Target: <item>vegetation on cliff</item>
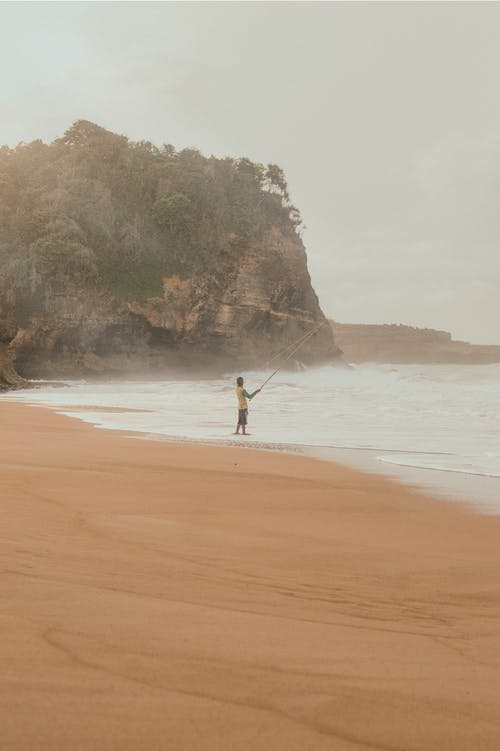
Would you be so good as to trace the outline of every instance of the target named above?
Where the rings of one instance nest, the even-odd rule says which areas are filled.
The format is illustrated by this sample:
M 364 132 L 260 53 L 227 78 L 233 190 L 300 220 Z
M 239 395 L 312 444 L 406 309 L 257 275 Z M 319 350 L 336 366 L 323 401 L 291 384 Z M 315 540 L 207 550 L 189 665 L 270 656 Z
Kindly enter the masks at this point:
M 162 278 L 175 273 L 182 278 L 209 268 L 230 245 L 242 250 L 274 226 L 284 234 L 295 234 L 301 221 L 298 212 L 290 203 L 283 172 L 278 166 L 257 164 L 247 159 L 204 157 L 195 149 L 176 150 L 170 144 L 159 148 L 148 142 L 130 142 L 125 136 L 114 134 L 88 121 L 80 120 L 50 146 L 39 140 L 11 148 L 0 147 L 0 290 L 4 309 L 7 303 L 20 324 L 46 311 L 50 299 L 83 287 L 107 292 L 120 301 L 139 301 L 162 294 Z
M 275 165 L 256 164 L 247 159 L 205 157 L 193 149 L 176 150 L 168 144 L 159 148 L 148 142 L 133 142 L 87 121 L 79 121 L 49 146 L 41 141 L 0 149 L 0 341 L 5 352 L 0 363 L 0 382 L 11 385 L 16 371 L 26 378 L 48 378 L 158 373 L 176 370 L 233 367 L 236 363 L 254 366 L 290 344 L 324 319 L 308 273 L 306 254 L 300 235 L 300 215 L 290 202 L 283 171 Z M 338 355 L 328 326 L 300 351 L 303 362 L 323 361 Z

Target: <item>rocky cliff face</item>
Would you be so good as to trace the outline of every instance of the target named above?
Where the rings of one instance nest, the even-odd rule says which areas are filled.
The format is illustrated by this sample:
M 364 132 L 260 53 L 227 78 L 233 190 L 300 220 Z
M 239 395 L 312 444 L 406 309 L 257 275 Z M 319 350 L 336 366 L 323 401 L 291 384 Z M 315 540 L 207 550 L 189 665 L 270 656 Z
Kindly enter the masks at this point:
M 14 363 L 13 352 L 6 343 L 0 341 L 0 391 L 10 389 L 23 388 L 27 386 L 28 382 L 17 373 Z
M 279 229 L 273 228 L 263 239 L 242 250 L 230 244 L 213 270 L 182 279 L 175 275 L 163 278 L 163 295 L 142 301 L 119 303 L 110 295 L 74 288 L 47 301 L 47 313 L 32 319 L 27 326 L 17 329 L 11 320 L 8 343 L 3 344 L 11 359 L 5 361 L 3 380 L 13 384 L 16 378 L 12 362 L 14 358 L 18 374 L 26 378 L 52 378 L 90 376 L 124 376 L 134 374 L 158 374 L 188 370 L 204 371 L 263 366 L 270 357 L 325 320 L 310 282 L 303 245 L 297 237 L 284 236 Z M 297 355 L 298 361 L 308 364 L 330 361 L 339 355 L 330 327 L 326 324 Z
M 11 385 L 23 383 L 13 368 L 24 378 L 48 378 L 161 374 L 195 368 L 202 372 L 262 366 L 271 357 L 325 320 L 310 282 L 304 247 L 299 235 L 300 215 L 291 204 L 284 175 L 278 166 L 255 164 L 246 159 L 208 159 L 192 148 L 178 152 L 170 144 L 158 148 L 147 142 L 133 143 L 92 123 L 80 120 L 52 144 L 20 144 L 16 149 L 0 148 L 0 382 Z M 296 355 L 304 364 L 333 360 L 339 353 L 327 324 Z
M 13 351 L 10 346 L 17 333 L 17 327 L 15 319 L 7 311 L 0 300 L 0 391 L 9 388 L 19 388 L 26 385 L 26 381 L 16 372 L 13 359 Z
M 347 361 L 357 363 L 366 362 L 389 363 L 438 363 L 483 364 L 500 362 L 500 346 L 475 345 L 465 342 L 453 340 L 449 332 L 431 329 L 423 329 L 402 325 L 344 324 L 331 321 L 335 338 Z

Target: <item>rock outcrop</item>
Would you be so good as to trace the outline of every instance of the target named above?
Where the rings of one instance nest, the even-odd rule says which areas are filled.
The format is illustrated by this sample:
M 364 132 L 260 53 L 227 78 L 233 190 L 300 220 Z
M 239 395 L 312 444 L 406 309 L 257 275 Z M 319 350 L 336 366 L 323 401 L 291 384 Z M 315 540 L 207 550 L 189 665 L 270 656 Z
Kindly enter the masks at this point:
M 5 384 L 22 384 L 22 378 L 54 378 L 164 374 L 181 370 L 206 372 L 258 366 L 325 320 L 310 281 L 305 250 L 299 232 L 300 216 L 290 202 L 284 175 L 278 166 L 255 164 L 246 159 L 208 159 L 194 150 L 177 151 L 168 145 L 158 148 L 147 142 L 133 143 L 92 123 L 80 120 L 52 144 L 21 144 L 15 149 L 0 148 L 0 325 L 2 348 L 0 377 Z M 306 364 L 327 362 L 339 356 L 330 327 L 325 324 L 296 357 Z
M 449 332 L 425 328 L 419 328 L 398 324 L 344 324 L 331 321 L 331 325 L 337 343 L 342 350 L 346 361 L 356 363 L 366 362 L 387 363 L 445 363 L 468 364 L 486 364 L 500 362 L 500 346 L 492 345 L 474 345 L 467 342 L 453 340 Z
M 29 385 L 27 381 L 17 373 L 15 368 L 13 354 L 9 347 L 2 343 L 0 343 L 0 391 L 11 389 L 23 388 Z
M 0 306 L 0 390 L 25 387 L 28 383 L 17 372 L 14 365 L 14 352 L 11 344 L 17 333 L 17 327 L 14 319 L 6 314 Z
M 208 372 L 240 367 L 260 367 L 268 359 L 322 322 L 326 322 L 310 282 L 304 247 L 299 239 L 285 236 L 275 227 L 260 242 L 248 246 L 244 251 L 230 245 L 213 270 L 182 279 L 175 275 L 163 278 L 163 295 L 145 300 L 120 303 L 107 294 L 92 294 L 86 289 L 52 299 L 51 310 L 44 315 L 36 317 L 11 340 L 9 351 L 16 356 L 17 371 L 27 378 L 53 378 L 87 376 L 119 376 L 187 371 Z M 339 356 L 330 327 L 326 324 L 297 354 L 297 360 L 308 365 L 330 361 Z

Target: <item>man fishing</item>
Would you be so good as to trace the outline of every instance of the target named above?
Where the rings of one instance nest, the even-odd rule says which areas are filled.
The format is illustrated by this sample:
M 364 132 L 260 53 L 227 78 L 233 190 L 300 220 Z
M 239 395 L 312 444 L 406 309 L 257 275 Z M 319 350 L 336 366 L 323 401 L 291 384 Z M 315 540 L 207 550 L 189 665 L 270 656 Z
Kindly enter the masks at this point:
M 250 400 L 262 390 L 260 388 L 252 393 L 248 393 L 244 387 L 244 381 L 243 377 L 238 377 L 236 380 L 236 393 L 238 401 L 238 422 L 236 427 L 235 434 L 240 434 L 240 426 L 242 429 L 242 434 L 247 436 L 246 429 L 248 414 L 248 404 L 247 399 Z
M 238 400 L 238 422 L 236 427 L 235 434 L 239 434 L 241 426 L 243 435 L 247 435 L 246 429 L 248 414 L 248 404 L 247 399 L 251 400 L 282 368 L 286 362 L 292 358 L 306 342 L 310 341 L 328 321 L 324 320 L 299 337 L 296 341 L 289 345 L 277 355 L 272 358 L 268 363 L 278 358 L 282 358 L 283 362 L 264 382 L 260 388 L 250 394 L 244 389 L 244 380 L 241 376 L 236 379 L 236 393 Z

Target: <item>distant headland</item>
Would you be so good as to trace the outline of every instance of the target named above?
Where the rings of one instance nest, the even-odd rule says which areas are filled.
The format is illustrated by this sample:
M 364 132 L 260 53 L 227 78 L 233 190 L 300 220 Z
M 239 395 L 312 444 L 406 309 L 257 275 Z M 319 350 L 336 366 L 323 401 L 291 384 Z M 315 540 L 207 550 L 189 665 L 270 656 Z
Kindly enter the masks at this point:
M 341 349 L 346 360 L 355 363 L 367 362 L 384 363 L 445 363 L 468 364 L 484 364 L 500 362 L 500 345 L 475 345 L 467 342 L 454 340 L 449 332 L 427 328 L 419 328 L 401 324 L 353 324 L 330 321 L 336 343 Z

